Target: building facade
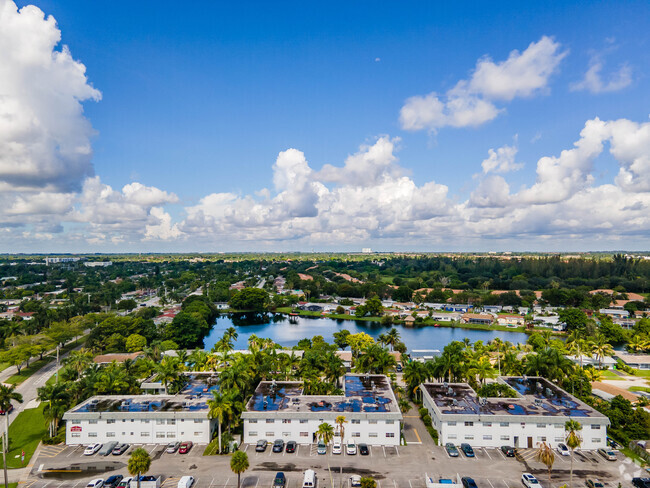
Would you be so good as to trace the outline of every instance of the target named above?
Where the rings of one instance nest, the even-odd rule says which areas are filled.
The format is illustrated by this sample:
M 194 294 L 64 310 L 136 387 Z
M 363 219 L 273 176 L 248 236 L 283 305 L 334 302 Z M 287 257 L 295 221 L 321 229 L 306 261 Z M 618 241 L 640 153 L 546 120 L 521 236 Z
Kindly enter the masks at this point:
M 336 417 L 345 416 L 343 442 L 352 441 L 374 445 L 399 445 L 402 416 L 398 406 L 388 378 L 383 375 L 359 375 L 347 374 L 343 381 L 344 395 L 302 395 L 302 382 L 261 382 L 242 415 L 244 435 L 243 442 L 254 443 L 262 439 L 272 442 L 276 439 L 292 440 L 302 444 L 317 442 L 316 434 L 320 424 L 327 422 L 337 430 Z
M 456 444 L 466 443 L 478 447 L 498 447 L 507 445 L 517 448 L 536 448 L 543 442 L 555 447 L 566 439 L 565 422 L 571 419 L 579 422 L 582 426 L 582 449 L 594 449 L 606 447 L 606 434 L 610 419 L 545 379 L 537 377 L 499 377 L 497 381 L 510 387 L 516 396 L 512 398 L 479 398 L 476 393 L 467 383 L 428 383 L 420 386 L 424 404 L 432 418 L 433 426 L 438 432 L 441 444 L 451 443 Z

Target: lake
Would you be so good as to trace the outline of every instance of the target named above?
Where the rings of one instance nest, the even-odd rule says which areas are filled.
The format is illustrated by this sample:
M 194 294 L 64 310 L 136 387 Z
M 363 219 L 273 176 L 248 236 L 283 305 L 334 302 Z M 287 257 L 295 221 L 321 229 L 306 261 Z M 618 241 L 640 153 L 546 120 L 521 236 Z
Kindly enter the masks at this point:
M 293 317 L 295 323 L 291 323 L 288 316 L 278 314 L 265 316 L 244 314 L 233 314 L 218 317 L 211 332 L 204 340 L 205 350 L 210 350 L 221 337 L 226 329 L 232 326 L 236 328 L 239 336 L 234 345 L 235 349 L 247 349 L 248 339 L 252 334 L 262 338 L 270 338 L 283 347 L 294 347 L 300 339 L 321 335 L 328 342 L 333 343 L 333 333 L 346 328 L 351 333 L 365 332 L 376 339 L 380 334 L 387 332 L 391 328 L 383 326 L 378 322 L 347 320 L 338 320 L 327 318 Z M 528 337 L 526 333 L 489 330 L 480 330 L 444 327 L 434 327 L 408 328 L 397 324 L 402 340 L 409 349 L 443 349 L 445 345 L 454 340 L 461 341 L 467 337 L 472 342 L 479 340 L 487 342 L 497 337 L 514 344 L 525 342 Z

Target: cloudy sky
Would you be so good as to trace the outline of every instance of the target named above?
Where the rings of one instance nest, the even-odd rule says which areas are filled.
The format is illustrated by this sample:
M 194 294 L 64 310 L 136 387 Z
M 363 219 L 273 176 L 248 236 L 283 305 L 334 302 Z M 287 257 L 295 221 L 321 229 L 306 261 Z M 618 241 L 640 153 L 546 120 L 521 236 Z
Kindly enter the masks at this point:
M 521 8 L 521 2 L 199 2 L 45 1 L 0 0 L 0 252 L 238 251 L 357 250 L 367 246 L 379 250 L 650 250 L 650 2 L 540 2 Z

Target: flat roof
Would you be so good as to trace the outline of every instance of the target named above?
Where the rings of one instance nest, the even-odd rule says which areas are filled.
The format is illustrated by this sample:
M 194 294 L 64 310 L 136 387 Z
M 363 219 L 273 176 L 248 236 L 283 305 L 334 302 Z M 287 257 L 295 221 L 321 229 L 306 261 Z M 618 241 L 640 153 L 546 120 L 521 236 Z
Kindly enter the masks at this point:
M 116 395 L 98 396 L 92 397 L 67 412 L 72 414 L 81 413 L 143 413 L 166 412 L 195 412 L 208 410 L 207 400 L 213 396 L 209 395 L 140 395 L 127 397 L 127 396 Z
M 623 352 L 615 351 L 614 356 L 618 358 L 622 361 L 626 363 L 641 364 L 650 364 L 650 354 L 630 354 Z
M 260 383 L 246 407 L 247 412 L 264 412 L 275 411 L 291 413 L 326 412 L 383 413 L 400 413 L 388 378 L 384 375 L 359 375 L 349 374 L 344 377 L 344 395 L 302 395 L 302 382 L 276 382 L 264 381 Z
M 605 416 L 544 378 L 538 377 L 500 377 L 498 381 L 511 387 L 518 396 L 514 398 L 479 398 L 477 394 L 467 383 L 429 383 L 421 385 L 442 414 L 461 415 L 495 415 L 516 417 L 521 416 L 538 416 L 551 417 L 555 416 L 572 417 L 586 417 L 601 418 Z

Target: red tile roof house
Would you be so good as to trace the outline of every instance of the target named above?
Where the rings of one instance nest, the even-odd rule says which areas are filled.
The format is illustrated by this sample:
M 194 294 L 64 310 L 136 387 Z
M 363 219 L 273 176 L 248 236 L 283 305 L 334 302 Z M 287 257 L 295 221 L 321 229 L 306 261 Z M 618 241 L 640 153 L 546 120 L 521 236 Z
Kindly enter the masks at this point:
M 498 324 L 499 325 L 511 327 L 518 326 L 525 326 L 525 318 L 520 315 L 498 315 L 496 319 Z
M 463 323 L 485 325 L 490 325 L 494 322 L 494 318 L 492 315 L 486 314 L 466 313 L 462 315 L 461 320 Z

